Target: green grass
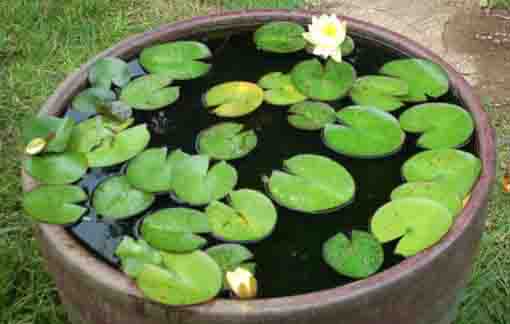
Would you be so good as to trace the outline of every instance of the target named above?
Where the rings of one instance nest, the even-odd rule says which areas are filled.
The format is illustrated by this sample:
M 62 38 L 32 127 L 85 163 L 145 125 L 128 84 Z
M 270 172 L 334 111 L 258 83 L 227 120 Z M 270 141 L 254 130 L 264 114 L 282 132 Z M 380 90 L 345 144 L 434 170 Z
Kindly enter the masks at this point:
M 510 7 L 510 0 L 480 0 L 480 5 L 485 8 L 498 8 L 509 9 Z
M 144 0 L 3 0 L 0 10 L 0 20 L 2 24 L 0 31 L 0 174 L 2 181 L 0 189 L 0 323 L 11 324 L 56 324 L 67 323 L 52 281 L 43 269 L 42 260 L 32 235 L 31 223 L 23 217 L 20 204 L 21 190 L 19 180 L 19 159 L 22 148 L 19 138 L 19 125 L 24 118 L 35 113 L 63 78 L 92 56 L 129 35 L 149 29 L 154 26 L 179 19 L 215 11 L 219 0 Z M 499 183 L 491 199 L 487 229 L 471 282 L 465 296 L 457 324 L 510 324 L 510 213 L 510 195 L 502 194 Z M 510 139 L 510 118 L 500 110 L 489 109 L 501 135 Z M 229 8 L 250 6 L 253 2 L 249 0 L 223 0 Z M 509 162 L 509 143 L 500 145 L 500 162 Z M 282 0 L 289 5 L 299 1 Z

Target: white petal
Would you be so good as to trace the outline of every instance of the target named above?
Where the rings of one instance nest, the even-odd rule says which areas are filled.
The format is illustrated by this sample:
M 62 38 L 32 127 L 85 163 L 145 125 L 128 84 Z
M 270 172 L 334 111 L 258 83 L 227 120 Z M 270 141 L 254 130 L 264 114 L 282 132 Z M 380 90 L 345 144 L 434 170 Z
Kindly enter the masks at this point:
M 342 62 L 342 52 L 340 48 L 336 50 L 331 56 L 334 61 L 339 63 Z

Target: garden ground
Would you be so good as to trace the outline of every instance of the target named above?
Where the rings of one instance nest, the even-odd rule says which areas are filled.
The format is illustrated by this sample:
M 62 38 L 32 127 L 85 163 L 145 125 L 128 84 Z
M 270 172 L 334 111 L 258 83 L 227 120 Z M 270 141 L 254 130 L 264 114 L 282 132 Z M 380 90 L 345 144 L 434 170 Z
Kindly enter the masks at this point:
M 20 123 L 24 118 L 36 112 L 62 79 L 95 54 L 129 35 L 149 29 L 156 25 L 218 10 L 219 0 L 66 0 L 3 0 L 0 10 L 0 85 L 0 177 L 2 181 L 0 188 L 0 323 L 13 324 L 54 324 L 67 323 L 51 280 L 43 269 L 41 258 L 31 232 L 30 222 L 24 218 L 20 203 L 19 162 L 22 145 L 19 139 Z M 486 229 L 472 279 L 464 297 L 457 324 L 510 324 L 510 194 L 505 195 L 501 190 L 502 168 L 509 162 L 510 140 L 510 18 L 505 11 L 484 11 L 479 8 L 479 0 L 312 0 L 307 1 L 332 12 L 350 15 L 386 26 L 417 40 L 442 55 L 462 72 L 480 93 L 498 131 L 498 148 L 500 165 L 497 184 L 491 199 Z M 296 6 L 302 4 L 302 0 L 259 0 L 259 4 Z M 255 0 L 224 0 L 225 6 L 234 7 L 240 3 L 255 5 Z

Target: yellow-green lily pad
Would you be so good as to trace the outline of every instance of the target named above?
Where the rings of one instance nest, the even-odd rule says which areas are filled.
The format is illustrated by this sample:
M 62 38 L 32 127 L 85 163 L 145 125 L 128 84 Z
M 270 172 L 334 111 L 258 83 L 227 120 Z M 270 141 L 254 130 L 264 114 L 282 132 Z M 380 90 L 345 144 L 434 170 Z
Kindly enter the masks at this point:
M 70 184 L 80 179 L 86 172 L 88 168 L 88 164 L 86 156 L 82 153 L 74 152 L 65 152 L 63 153 L 50 153 L 38 156 L 32 156 L 24 161 L 24 169 L 34 178 L 40 182 L 46 184 Z
M 306 97 L 297 90 L 293 83 L 290 75 L 279 72 L 272 72 L 265 75 L 258 81 L 258 85 L 265 90 L 264 95 L 264 100 L 272 105 L 285 106 L 295 104 L 306 100 Z
M 306 213 L 315 213 L 326 212 L 331 209 L 338 208 L 348 203 L 353 199 L 355 191 L 355 185 L 354 180 L 347 170 L 340 164 L 324 156 L 309 154 L 301 154 L 284 161 L 284 166 L 285 172 L 277 170 L 273 171 L 269 179 L 265 179 L 268 189 L 273 199 L 279 204 L 290 209 L 300 211 Z
M 330 105 L 320 102 L 306 101 L 294 105 L 288 110 L 289 116 L 287 117 L 289 124 L 296 128 L 304 130 L 318 130 L 323 128 L 327 124 L 335 122 L 336 118 L 335 111 Z
M 257 146 L 257 134 L 252 130 L 243 131 L 244 125 L 239 123 L 225 122 L 213 126 L 200 132 L 197 138 L 197 151 L 201 154 L 210 156 L 212 158 L 220 160 L 229 160 L 241 158 L 250 153 Z
M 94 192 L 92 200 L 92 204 L 98 214 L 107 219 L 124 219 L 139 214 L 151 206 L 154 201 L 154 195 L 151 193 L 144 192 L 137 189 L 130 185 L 125 176 L 112 176 L 101 183 Z
M 405 105 L 406 104 L 399 98 L 408 94 L 409 90 L 407 83 L 400 79 L 390 77 L 375 75 L 371 75 L 358 78 L 351 89 L 350 96 L 353 102 L 359 105 L 362 105 L 375 107 L 385 111 L 393 111 Z
M 324 67 L 318 59 L 310 59 L 297 64 L 292 70 L 291 75 L 293 83 L 301 93 L 309 98 L 322 101 L 330 101 L 339 99 L 347 95 L 356 79 L 356 71 L 349 63 L 345 62 L 338 63 L 329 59 Z
M 132 108 L 140 110 L 155 110 L 160 109 L 173 103 L 179 98 L 180 92 L 180 87 L 167 87 L 172 83 L 173 79 L 167 75 L 161 74 L 151 74 L 149 75 L 143 76 L 132 81 L 123 89 L 120 96 L 120 100 L 130 105 Z
M 70 224 L 75 222 L 85 213 L 87 209 L 76 204 L 87 200 L 87 196 L 83 189 L 77 186 L 63 185 L 47 185 L 40 186 L 29 192 L 24 194 L 23 204 L 23 208 L 30 218 L 38 222 L 53 224 Z
M 453 216 L 449 210 L 444 206 L 436 201 L 424 198 L 407 198 L 394 200 L 386 204 L 377 210 L 371 221 L 371 231 L 380 242 L 384 243 L 398 239 L 400 239 L 395 249 L 395 253 L 402 255 L 406 257 L 412 256 L 435 244 L 448 232 L 453 220 Z
M 270 199 L 263 194 L 257 191 L 249 189 L 242 189 L 230 193 L 229 198 L 229 205 L 223 203 L 218 201 L 214 201 L 206 208 L 206 212 L 213 235 L 217 238 L 224 241 L 239 242 L 252 242 L 262 240 L 271 234 L 277 222 L 277 211 Z
M 73 119 L 67 117 L 65 118 L 61 118 L 50 116 L 37 116 L 25 120 L 22 127 L 22 133 L 24 145 L 28 145 L 34 138 L 43 138 L 47 143 L 45 150 L 47 152 L 64 152 L 66 149 L 70 139 L 75 122 Z
M 149 264 L 158 265 L 162 264 L 162 257 L 160 252 L 150 247 L 148 243 L 143 240 L 139 240 L 135 241 L 132 237 L 125 236 L 117 247 L 115 253 L 120 259 L 123 272 L 132 278 L 138 277 L 145 264 Z
M 123 87 L 128 84 L 131 78 L 131 74 L 127 63 L 122 60 L 118 58 L 112 57 L 108 57 L 97 60 L 90 70 L 88 77 L 89 81 L 93 87 L 108 89 L 111 89 L 112 84 L 119 87 Z
M 341 124 L 329 124 L 324 127 L 323 134 L 323 140 L 326 146 L 336 152 L 349 156 L 365 158 L 373 158 L 385 156 L 392 154 L 400 150 L 405 140 L 405 134 L 401 129 L 397 119 L 390 114 L 374 107 L 360 106 L 349 106 L 338 111 L 336 115 Z
M 264 91 L 254 83 L 242 81 L 234 81 L 232 82 L 227 82 L 213 87 L 204 95 L 204 103 L 206 108 L 212 109 L 211 112 L 221 117 L 238 117 L 249 114 L 259 108 L 262 103 L 264 98 Z
M 97 113 L 97 107 L 103 106 L 107 105 L 116 100 L 116 96 L 114 92 L 108 89 L 100 88 L 87 88 L 81 92 L 73 99 L 72 104 L 72 108 L 78 112 L 94 114 Z
M 291 53 L 299 51 L 305 48 L 306 42 L 302 35 L 306 30 L 300 25 L 296 23 L 283 21 L 278 21 L 276 22 L 272 22 L 265 24 L 257 29 L 254 35 L 254 41 L 258 49 L 269 52 L 280 53 Z
M 469 112 L 459 106 L 446 103 L 426 103 L 411 107 L 402 114 L 399 119 L 402 129 L 409 132 L 418 133 L 423 133 L 418 139 L 417 144 L 422 147 L 428 149 L 455 148 L 465 145 L 469 140 L 474 130 L 474 122 Z
M 334 236 L 325 242 L 323 246 L 323 257 L 326 263 L 339 273 L 345 276 L 358 279 L 367 277 L 375 273 L 382 266 L 384 259 L 384 252 L 381 243 L 371 234 L 363 231 L 353 230 L 350 239 L 344 233 L 339 233 Z

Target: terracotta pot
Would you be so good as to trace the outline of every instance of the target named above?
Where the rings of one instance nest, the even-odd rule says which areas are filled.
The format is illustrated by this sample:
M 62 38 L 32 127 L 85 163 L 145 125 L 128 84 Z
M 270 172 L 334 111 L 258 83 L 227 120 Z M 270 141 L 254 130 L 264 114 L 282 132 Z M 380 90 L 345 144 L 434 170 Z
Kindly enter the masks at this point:
M 442 65 L 448 72 L 453 90 L 472 114 L 476 123 L 476 150 L 483 162 L 483 170 L 480 178 L 473 190 L 470 201 L 445 238 L 437 245 L 388 269 L 369 278 L 333 289 L 291 297 L 242 301 L 218 299 L 202 305 L 175 308 L 153 303 L 143 298 L 141 293 L 129 279 L 120 272 L 99 260 L 86 250 L 60 226 L 37 225 L 37 234 L 48 269 L 54 277 L 61 298 L 74 324 L 149 324 L 172 323 L 189 324 L 261 323 L 296 324 L 300 323 L 323 324 L 333 323 L 354 324 L 429 324 L 452 323 L 460 295 L 470 274 L 484 225 L 488 197 L 495 170 L 495 151 L 494 132 L 478 99 L 466 81 L 441 59 L 426 49 L 399 35 L 374 25 L 344 17 L 348 21 L 351 34 L 378 42 L 411 56 L 427 58 Z M 197 18 L 165 26 L 130 38 L 100 54 L 67 78 L 45 104 L 40 114 L 61 115 L 73 97 L 86 86 L 87 70 L 99 57 L 116 56 L 126 59 L 133 57 L 143 48 L 162 42 L 186 38 L 194 35 L 256 26 L 274 20 L 289 20 L 304 24 L 311 20 L 312 12 L 267 10 L 231 13 Z M 29 190 L 34 183 L 24 174 L 25 189 Z

